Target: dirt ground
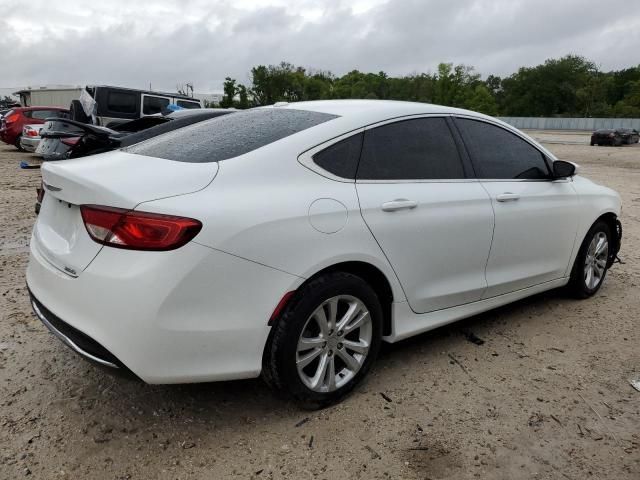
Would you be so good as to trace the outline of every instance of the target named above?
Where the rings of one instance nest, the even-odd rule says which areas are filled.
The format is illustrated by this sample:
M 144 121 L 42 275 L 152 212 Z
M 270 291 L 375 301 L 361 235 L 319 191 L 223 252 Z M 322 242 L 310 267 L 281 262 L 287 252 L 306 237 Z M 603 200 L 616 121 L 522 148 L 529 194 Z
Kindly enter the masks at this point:
M 338 406 L 317 412 L 305 412 L 274 397 L 260 380 L 181 386 L 152 386 L 112 376 L 82 360 L 53 337 L 31 313 L 24 278 L 39 170 L 19 170 L 18 163 L 33 158 L 3 144 L 0 152 L 0 478 L 77 479 L 282 479 L 588 479 L 640 479 L 640 393 L 630 386 L 629 379 L 640 374 L 640 147 L 588 147 L 585 135 L 533 132 L 534 136 L 552 143 L 547 146 L 561 158 L 581 163 L 584 175 L 618 190 L 623 198 L 624 245 L 620 256 L 627 263 L 613 267 L 599 295 L 586 301 L 571 300 L 561 290 L 546 293 L 383 349 L 375 370 L 351 397 Z M 470 331 L 485 342 L 479 346 L 468 340 Z

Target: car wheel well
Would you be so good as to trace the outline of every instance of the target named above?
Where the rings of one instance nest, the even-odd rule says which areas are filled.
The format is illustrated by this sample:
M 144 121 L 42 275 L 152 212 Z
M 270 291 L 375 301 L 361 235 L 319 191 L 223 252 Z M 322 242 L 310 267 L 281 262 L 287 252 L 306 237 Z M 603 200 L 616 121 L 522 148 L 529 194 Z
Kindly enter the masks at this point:
M 392 334 L 392 325 L 391 321 L 392 315 L 392 311 L 393 293 L 389 281 L 383 272 L 376 267 L 366 262 L 352 261 L 335 264 L 317 272 L 304 283 L 306 283 L 320 276 L 335 272 L 342 272 L 352 274 L 364 279 L 376 293 L 380 301 L 383 312 L 383 336 Z

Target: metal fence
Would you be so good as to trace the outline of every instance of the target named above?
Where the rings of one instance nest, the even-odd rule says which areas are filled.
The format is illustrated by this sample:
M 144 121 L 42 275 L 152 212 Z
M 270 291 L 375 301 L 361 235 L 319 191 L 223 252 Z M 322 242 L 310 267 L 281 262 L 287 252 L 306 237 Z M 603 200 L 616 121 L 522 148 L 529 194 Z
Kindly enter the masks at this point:
M 620 118 L 549 118 L 527 117 L 498 117 L 503 121 L 517 128 L 522 129 L 557 130 L 578 130 L 593 131 L 599 129 L 632 128 L 640 131 L 640 119 Z

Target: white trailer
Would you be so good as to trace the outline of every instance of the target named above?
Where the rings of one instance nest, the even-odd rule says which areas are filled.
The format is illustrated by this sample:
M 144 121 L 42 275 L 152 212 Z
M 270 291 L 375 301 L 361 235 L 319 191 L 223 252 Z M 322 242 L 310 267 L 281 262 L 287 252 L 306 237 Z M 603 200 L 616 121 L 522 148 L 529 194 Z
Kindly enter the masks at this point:
M 28 88 L 15 92 L 14 95 L 19 96 L 21 104 L 26 107 L 33 106 L 54 106 L 68 108 L 72 100 L 80 99 L 79 98 L 83 88 L 79 86 L 75 87 L 50 87 Z

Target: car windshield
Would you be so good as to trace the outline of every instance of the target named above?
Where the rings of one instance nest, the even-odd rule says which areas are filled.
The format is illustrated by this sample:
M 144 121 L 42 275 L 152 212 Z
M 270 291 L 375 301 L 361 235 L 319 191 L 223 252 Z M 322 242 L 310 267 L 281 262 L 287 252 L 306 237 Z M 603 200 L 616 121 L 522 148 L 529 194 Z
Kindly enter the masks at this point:
M 123 149 L 124 152 L 191 163 L 217 162 L 242 155 L 304 130 L 336 118 L 336 115 L 294 109 L 260 108 L 223 116 L 182 128 Z

